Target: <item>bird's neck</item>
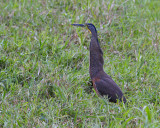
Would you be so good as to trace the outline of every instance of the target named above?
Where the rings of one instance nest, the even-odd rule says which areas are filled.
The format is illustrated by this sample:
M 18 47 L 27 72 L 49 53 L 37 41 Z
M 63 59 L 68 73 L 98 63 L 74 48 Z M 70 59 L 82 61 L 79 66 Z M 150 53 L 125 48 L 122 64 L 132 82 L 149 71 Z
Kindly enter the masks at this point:
M 103 57 L 103 53 L 101 49 L 99 44 L 97 35 L 94 35 L 92 34 L 90 45 L 90 66 L 89 70 L 91 79 L 100 71 L 103 71 L 103 64 L 104 62 Z

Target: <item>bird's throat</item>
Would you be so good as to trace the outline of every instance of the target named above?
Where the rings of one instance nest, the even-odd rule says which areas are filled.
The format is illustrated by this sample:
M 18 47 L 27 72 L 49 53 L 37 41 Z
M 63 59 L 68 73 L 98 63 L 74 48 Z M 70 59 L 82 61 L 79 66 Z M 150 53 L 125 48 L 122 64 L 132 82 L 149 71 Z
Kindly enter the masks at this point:
M 103 53 L 100 47 L 98 40 L 98 38 L 94 36 L 92 36 L 90 44 L 90 68 L 89 68 L 91 80 L 98 72 L 103 70 L 103 64 L 104 62 L 103 57 Z

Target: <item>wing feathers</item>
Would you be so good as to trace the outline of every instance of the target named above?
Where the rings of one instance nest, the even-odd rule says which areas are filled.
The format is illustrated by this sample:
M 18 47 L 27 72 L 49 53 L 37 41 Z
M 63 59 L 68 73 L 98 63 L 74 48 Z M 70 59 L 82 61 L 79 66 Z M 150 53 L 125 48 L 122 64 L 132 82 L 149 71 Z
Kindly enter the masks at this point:
M 126 101 L 125 97 L 124 97 L 122 92 L 118 85 L 110 78 L 105 78 L 103 79 L 96 79 L 92 82 L 95 84 L 96 89 L 97 89 L 99 94 L 103 96 L 105 95 L 108 96 L 110 102 L 115 102 L 116 104 L 118 98 L 121 102 L 123 98 L 123 102 L 125 103 Z

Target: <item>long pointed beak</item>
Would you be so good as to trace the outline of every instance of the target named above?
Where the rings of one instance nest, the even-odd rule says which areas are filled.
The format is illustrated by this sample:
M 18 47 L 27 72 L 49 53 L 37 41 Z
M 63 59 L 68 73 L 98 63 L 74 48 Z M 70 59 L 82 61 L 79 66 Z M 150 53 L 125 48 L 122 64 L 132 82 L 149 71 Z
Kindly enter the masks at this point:
M 76 26 L 85 27 L 85 25 L 83 24 L 72 24 L 70 25 Z

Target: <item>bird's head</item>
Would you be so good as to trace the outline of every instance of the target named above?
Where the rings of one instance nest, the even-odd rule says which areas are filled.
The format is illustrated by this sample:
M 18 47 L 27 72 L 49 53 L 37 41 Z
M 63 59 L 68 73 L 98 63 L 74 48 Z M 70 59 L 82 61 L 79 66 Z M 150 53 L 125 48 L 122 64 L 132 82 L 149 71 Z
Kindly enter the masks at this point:
M 95 26 L 91 23 L 86 23 L 84 24 L 71 24 L 74 26 L 87 27 L 89 31 L 93 34 L 96 33 L 97 35 L 97 31 Z

